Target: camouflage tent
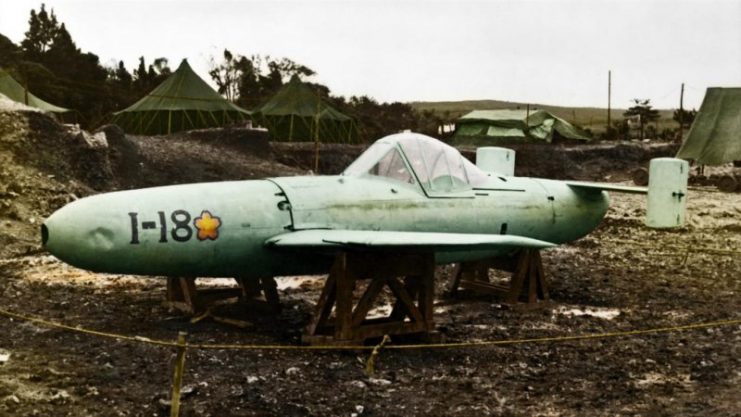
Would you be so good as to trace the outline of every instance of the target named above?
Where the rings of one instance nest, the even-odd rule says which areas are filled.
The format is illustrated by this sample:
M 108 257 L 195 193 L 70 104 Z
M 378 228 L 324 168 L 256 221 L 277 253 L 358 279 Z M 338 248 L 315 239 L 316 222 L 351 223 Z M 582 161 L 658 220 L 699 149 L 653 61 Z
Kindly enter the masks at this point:
M 7 72 L 1 69 L 0 70 L 0 93 L 6 96 L 12 100 L 33 107 L 38 108 L 44 111 L 59 113 L 69 112 L 71 110 L 53 105 L 37 97 L 29 92 L 20 84 Z
M 708 88 L 700 109 L 691 127 L 688 135 L 677 154 L 677 158 L 692 159 L 703 165 L 719 165 L 733 161 L 741 160 L 741 88 Z
M 313 141 L 317 139 L 323 142 L 354 142 L 357 138 L 357 126 L 353 118 L 342 113 L 325 103 L 311 87 L 301 82 L 299 77 L 295 76 L 264 104 L 253 112 L 254 121 L 268 128 L 271 140 L 288 141 Z
M 590 140 L 586 133 L 579 128 L 543 110 L 528 111 L 524 110 L 475 110 L 457 119 L 454 140 L 460 142 L 472 141 L 481 143 L 542 142 L 551 142 L 555 139 L 566 139 L 584 141 Z
M 177 70 L 150 93 L 129 107 L 114 114 L 112 122 L 117 124 L 127 133 L 151 135 L 164 134 L 186 130 L 218 127 L 243 122 L 250 118 L 250 113 L 227 100 L 214 90 L 192 70 L 187 61 L 183 60 Z

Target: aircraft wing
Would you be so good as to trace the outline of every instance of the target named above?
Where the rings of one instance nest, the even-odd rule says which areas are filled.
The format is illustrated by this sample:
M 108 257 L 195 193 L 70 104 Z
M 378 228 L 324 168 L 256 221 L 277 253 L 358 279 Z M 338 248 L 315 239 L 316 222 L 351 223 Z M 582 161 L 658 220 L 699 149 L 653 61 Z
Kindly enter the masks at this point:
M 638 194 L 647 194 L 649 188 L 645 187 L 638 187 L 615 184 L 598 183 L 592 182 L 568 181 L 564 181 L 565 184 L 572 188 L 595 191 L 607 191 Z
M 393 248 L 403 248 L 421 250 L 450 251 L 463 251 L 505 248 L 532 248 L 537 249 L 553 247 L 557 244 L 530 238 L 513 235 L 499 235 L 477 234 L 413 232 L 387 231 L 341 230 L 313 229 L 285 233 L 268 239 L 265 244 L 270 247 L 287 248 L 310 248 L 321 249 L 358 248 L 376 249 Z

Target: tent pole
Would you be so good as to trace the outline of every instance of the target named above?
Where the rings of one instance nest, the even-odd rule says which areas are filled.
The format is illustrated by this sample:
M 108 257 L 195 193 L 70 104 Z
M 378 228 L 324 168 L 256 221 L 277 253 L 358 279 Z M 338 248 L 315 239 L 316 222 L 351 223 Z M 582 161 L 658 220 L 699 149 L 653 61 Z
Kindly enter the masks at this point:
M 294 128 L 294 116 L 292 113 L 290 116 L 289 133 L 288 141 L 292 141 L 292 137 Z
M 608 91 L 607 122 L 607 130 L 608 136 L 610 131 L 611 123 L 611 70 L 608 70 Z M 609 136 L 608 139 L 610 139 Z
M 320 106 L 321 103 L 319 94 L 319 90 L 317 87 L 316 92 L 317 105 L 314 123 L 315 127 L 314 131 L 315 151 L 315 169 L 314 171 L 317 175 L 319 172 L 319 134 L 320 112 L 321 109 Z
M 315 169 L 314 171 L 317 175 L 319 171 L 319 146 L 318 129 L 319 131 L 318 125 L 319 121 L 317 116 L 315 127 L 315 151 L 315 161 L 314 167 Z
M 172 110 L 169 110 L 168 113 L 168 129 L 167 131 L 168 135 L 171 134 L 171 130 L 172 114 Z
M 215 125 L 214 127 L 219 127 L 219 123 L 218 120 L 213 113 L 214 112 L 208 112 L 211 117 L 212 120 L 214 121 Z
M 684 83 L 682 83 L 681 86 L 680 98 L 679 117 L 679 138 L 678 142 L 681 143 L 683 142 L 682 135 L 683 137 L 683 132 L 684 124 L 683 126 L 684 114 L 683 105 L 684 87 Z
M 181 127 L 185 125 L 185 124 L 186 119 L 189 124 L 191 129 L 195 128 L 195 124 L 188 114 L 187 111 L 188 110 L 182 110 L 183 119 L 182 120 Z M 195 111 L 198 112 L 198 110 Z

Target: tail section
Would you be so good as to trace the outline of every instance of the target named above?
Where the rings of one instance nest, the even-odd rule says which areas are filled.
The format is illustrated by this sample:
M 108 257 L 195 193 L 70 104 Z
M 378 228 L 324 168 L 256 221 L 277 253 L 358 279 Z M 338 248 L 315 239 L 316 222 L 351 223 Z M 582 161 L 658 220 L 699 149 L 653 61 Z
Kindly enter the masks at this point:
M 650 228 L 667 228 L 683 226 L 685 221 L 687 186 L 689 166 L 687 161 L 674 158 L 654 158 L 650 162 L 648 187 L 638 187 L 612 184 L 572 181 L 564 181 L 570 187 L 584 191 L 600 192 L 604 191 L 626 193 L 647 194 L 647 211 L 645 223 Z
M 689 165 L 685 160 L 673 158 L 656 158 L 651 160 L 649 170 L 648 194 L 647 203 L 647 213 L 645 223 L 648 227 L 657 228 L 669 228 L 685 225 L 686 201 Z

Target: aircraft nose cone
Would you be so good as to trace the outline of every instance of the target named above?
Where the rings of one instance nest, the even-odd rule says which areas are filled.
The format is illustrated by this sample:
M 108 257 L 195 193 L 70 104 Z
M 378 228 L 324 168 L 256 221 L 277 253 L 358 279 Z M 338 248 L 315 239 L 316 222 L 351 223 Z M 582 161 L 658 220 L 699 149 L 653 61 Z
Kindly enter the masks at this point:
M 59 247 L 64 246 L 65 242 L 61 242 L 65 233 L 64 229 L 60 223 L 59 217 L 64 217 L 65 215 L 66 208 L 62 208 L 54 213 L 42 223 L 40 233 L 42 246 L 53 255 L 58 257 Z M 68 246 L 70 242 L 66 242 Z
M 40 229 L 42 245 L 45 248 L 49 238 L 49 230 L 45 223 L 44 222 L 41 226 L 41 231 Z
M 49 253 L 66 262 L 76 266 L 86 264 L 97 259 L 103 251 L 111 247 L 111 240 L 110 231 L 105 229 L 95 219 L 99 217 L 95 211 L 95 200 L 89 198 L 87 201 L 79 200 L 69 204 L 55 212 L 43 222 L 40 232 L 42 245 Z

